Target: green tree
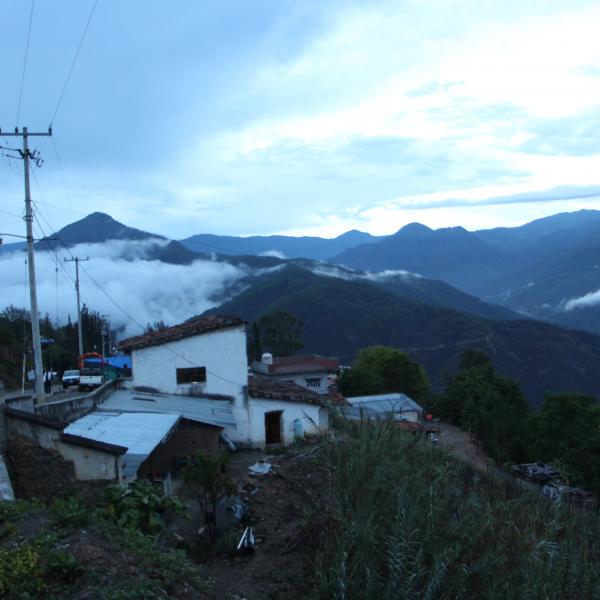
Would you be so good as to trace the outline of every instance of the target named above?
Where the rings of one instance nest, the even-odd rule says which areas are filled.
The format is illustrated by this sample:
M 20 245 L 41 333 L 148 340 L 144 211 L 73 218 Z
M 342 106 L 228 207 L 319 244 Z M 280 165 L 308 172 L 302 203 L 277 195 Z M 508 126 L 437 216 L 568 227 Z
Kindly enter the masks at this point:
M 426 399 L 429 388 L 429 384 L 423 368 L 404 353 L 396 349 L 383 346 L 372 346 L 360 351 L 351 368 L 343 373 L 338 381 L 341 392 L 348 396 L 353 396 L 399 392 L 404 393 L 417 401 L 422 402 Z
M 559 394 L 547 394 L 541 409 L 528 419 L 527 440 L 531 459 L 559 463 L 565 466 L 574 484 L 599 486 L 598 449 L 600 442 L 600 407 L 594 397 L 577 393 L 563 393 Z
M 224 495 L 232 493 L 235 486 L 227 473 L 228 456 L 224 453 L 212 455 L 201 451 L 194 456 L 189 464 L 183 470 L 184 481 L 188 484 L 192 493 L 202 506 L 204 513 L 204 519 L 211 543 L 215 543 L 217 536 L 217 528 L 216 517 L 218 500 Z
M 477 351 L 468 351 L 463 354 L 460 363 L 462 367 L 449 384 L 443 401 L 439 403 L 440 416 L 469 430 L 475 435 L 477 444 L 481 443 L 488 454 L 499 461 L 520 460 L 526 456 L 523 434 L 529 408 L 517 384 L 513 380 L 500 376 L 495 370 L 491 362 L 484 354 Z
M 280 310 L 276 310 L 262 316 L 256 323 L 256 347 L 270 352 L 276 356 L 289 356 L 298 350 L 302 348 L 303 344 L 301 340 L 303 327 L 303 322 L 293 315 L 285 311 Z

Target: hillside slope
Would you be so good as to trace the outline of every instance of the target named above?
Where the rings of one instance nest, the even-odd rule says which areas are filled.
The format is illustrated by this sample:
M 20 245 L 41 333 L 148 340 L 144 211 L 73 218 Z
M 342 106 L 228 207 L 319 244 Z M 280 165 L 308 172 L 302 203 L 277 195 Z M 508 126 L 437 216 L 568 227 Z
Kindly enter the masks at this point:
M 540 405 L 545 391 L 577 390 L 598 396 L 600 388 L 596 370 L 600 360 L 600 337 L 588 333 L 568 330 L 540 322 L 525 320 L 489 320 L 404 299 L 369 283 L 320 276 L 298 268 L 290 267 L 260 278 L 250 287 L 228 302 L 208 312 L 239 315 L 251 321 L 276 308 L 288 311 L 304 321 L 304 351 L 339 356 L 343 364 L 350 363 L 359 349 L 368 345 L 382 344 L 397 347 L 407 352 L 424 366 L 436 387 L 443 386 L 445 376 L 456 368 L 459 356 L 465 348 L 479 348 L 491 356 L 496 367 L 501 373 L 518 380 L 532 405 Z

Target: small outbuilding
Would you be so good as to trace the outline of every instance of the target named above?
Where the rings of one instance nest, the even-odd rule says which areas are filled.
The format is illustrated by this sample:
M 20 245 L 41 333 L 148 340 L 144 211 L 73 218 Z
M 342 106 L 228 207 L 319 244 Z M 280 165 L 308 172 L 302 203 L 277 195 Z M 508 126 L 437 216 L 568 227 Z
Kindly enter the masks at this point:
M 251 376 L 248 381 L 248 426 L 251 445 L 260 447 L 276 444 L 287 445 L 306 435 L 326 434 L 329 424 L 329 413 L 326 397 L 296 384 L 260 376 Z
M 421 421 L 423 410 L 421 406 L 408 396 L 402 393 L 391 393 L 386 394 L 352 397 L 346 397 L 349 406 L 342 407 L 342 414 L 348 418 L 353 419 L 391 419 L 395 421 L 408 421 L 416 423 Z

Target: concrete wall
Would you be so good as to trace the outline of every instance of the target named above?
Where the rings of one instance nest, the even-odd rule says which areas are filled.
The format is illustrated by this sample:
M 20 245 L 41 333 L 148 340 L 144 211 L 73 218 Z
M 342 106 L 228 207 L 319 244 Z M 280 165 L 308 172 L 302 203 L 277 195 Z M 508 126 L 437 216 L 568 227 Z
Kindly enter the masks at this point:
M 174 394 L 188 394 L 192 384 L 177 384 L 176 375 L 176 368 L 206 367 L 206 382 L 203 387 L 202 392 L 229 395 L 242 398 L 242 387 L 247 386 L 247 368 L 246 337 L 244 325 L 190 337 L 158 346 L 154 346 L 132 351 L 132 385 L 152 387 L 162 392 Z
M 59 451 L 63 458 L 70 461 L 74 464 L 76 478 L 81 481 L 98 480 L 113 480 L 117 482 L 122 482 L 121 464 L 123 458 L 120 456 L 90 448 L 80 446 L 59 440 L 54 443 L 54 448 Z
M 7 436 L 9 437 L 14 433 L 22 435 L 37 443 L 41 446 L 51 450 L 63 431 L 58 427 L 55 428 L 36 423 L 10 415 L 6 415 Z
M 121 481 L 121 457 L 114 454 L 72 444 L 61 441 L 60 436 L 62 432 L 61 428 L 56 428 L 33 422 L 11 415 L 6 415 L 7 432 L 8 438 L 12 434 L 20 434 L 37 443 L 47 449 L 55 449 L 67 460 L 73 462 L 77 479 L 82 480 L 112 480 Z
M 249 398 L 249 422 L 250 438 L 252 446 L 259 447 L 265 447 L 265 412 L 282 411 L 282 443 L 287 446 L 295 440 L 294 420 L 299 419 L 303 434 L 313 435 L 326 433 L 328 426 L 328 418 L 326 409 L 316 405 L 283 401 L 267 400 Z
M 44 417 L 58 420 L 64 422 L 69 423 L 84 416 L 93 410 L 100 404 L 116 389 L 117 381 L 109 381 L 87 394 L 78 396 L 75 398 L 52 401 L 43 403 L 35 406 L 35 414 Z

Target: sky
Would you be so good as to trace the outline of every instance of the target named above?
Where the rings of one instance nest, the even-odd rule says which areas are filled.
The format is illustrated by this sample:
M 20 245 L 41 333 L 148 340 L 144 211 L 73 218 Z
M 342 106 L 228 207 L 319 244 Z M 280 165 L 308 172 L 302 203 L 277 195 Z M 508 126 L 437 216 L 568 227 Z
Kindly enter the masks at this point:
M 44 235 L 97 210 L 126 224 L 178 240 L 199 233 L 238 235 L 275 234 L 336 236 L 352 228 L 382 236 L 416 220 L 433 228 L 460 225 L 470 229 L 518 225 L 546 215 L 586 208 L 600 209 L 600 81 L 599 2 L 538 0 L 413 0 L 395 1 L 249 0 L 190 1 L 38 0 L 33 6 L 29 0 L 0 0 L 2 93 L 0 97 L 0 128 L 29 127 L 30 131 L 44 131 L 52 121 L 54 136 L 32 140 L 45 162 L 32 170 L 32 196 L 36 204 L 36 234 Z M 0 158 L 0 232 L 24 233 L 22 161 L 3 154 Z M 59 99 L 90 14 L 91 20 L 61 103 Z M 32 17 L 26 65 L 23 70 L 30 13 Z M 0 137 L 0 145 L 14 147 L 17 139 Z

